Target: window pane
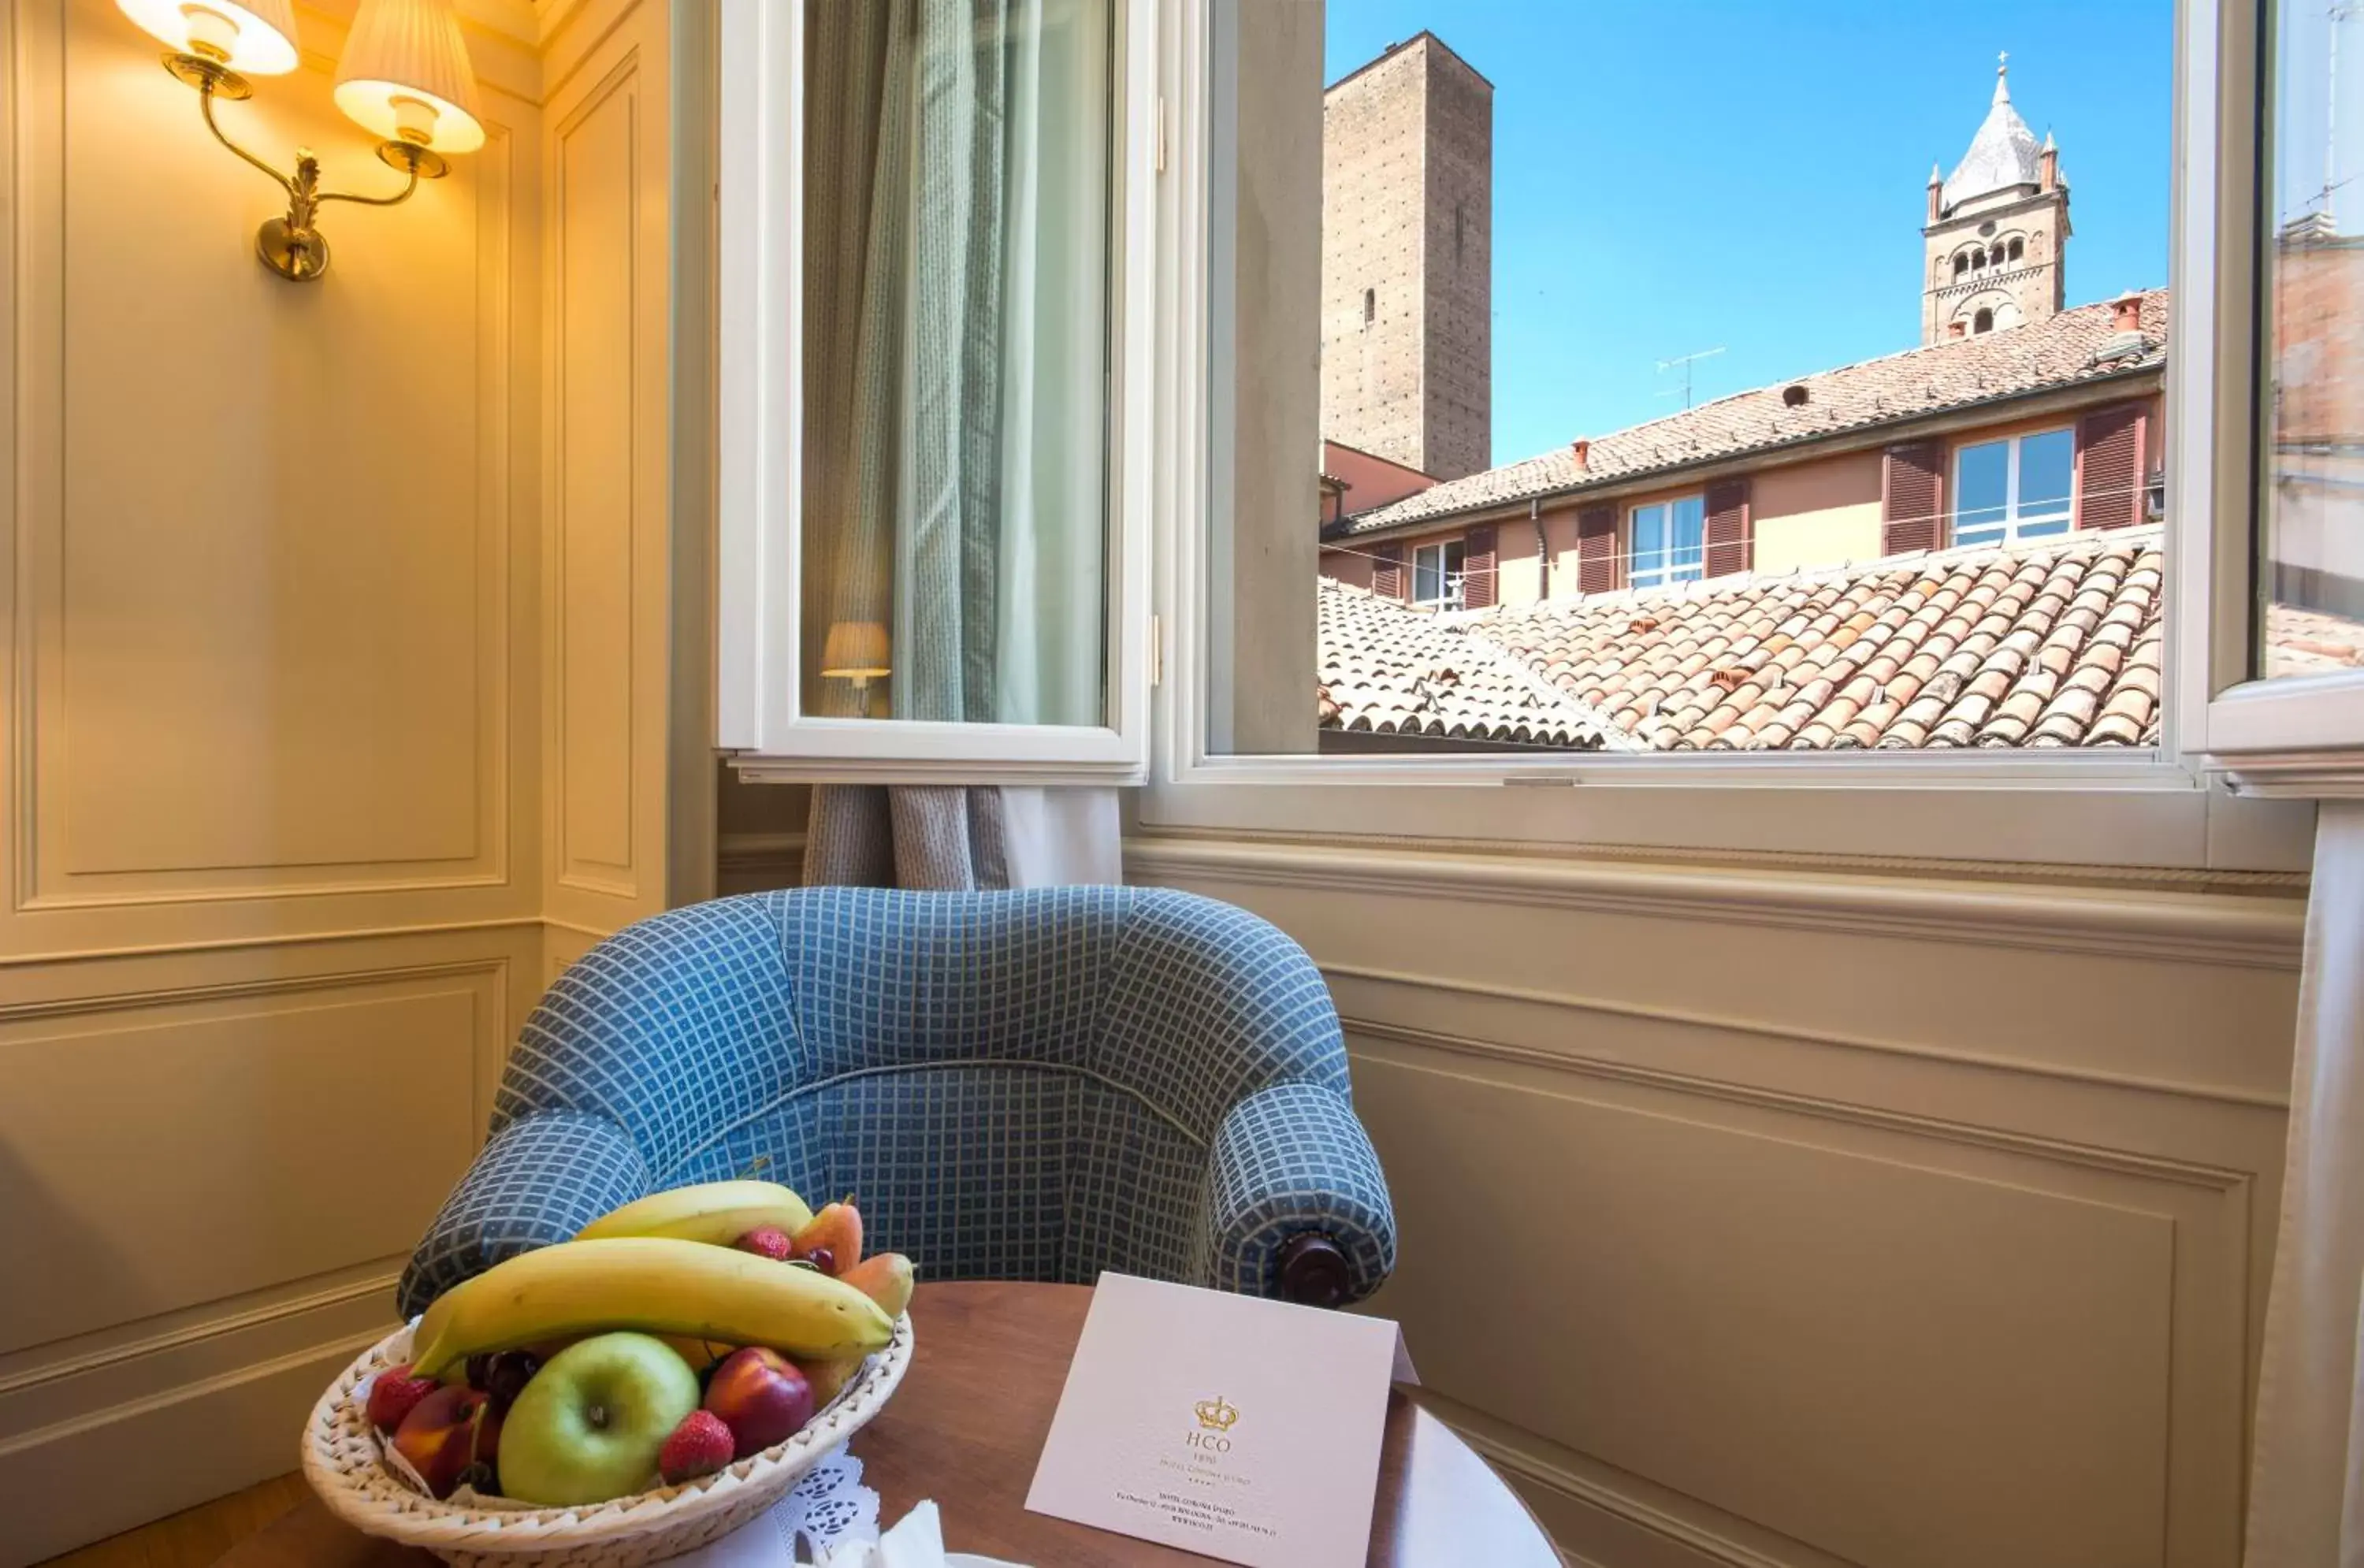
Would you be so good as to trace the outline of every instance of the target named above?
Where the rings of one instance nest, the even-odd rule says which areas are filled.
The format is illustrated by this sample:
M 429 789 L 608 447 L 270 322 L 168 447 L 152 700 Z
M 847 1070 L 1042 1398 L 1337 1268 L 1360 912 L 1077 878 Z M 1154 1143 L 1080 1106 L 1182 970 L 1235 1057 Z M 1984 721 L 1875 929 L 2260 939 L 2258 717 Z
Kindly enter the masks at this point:
M 2000 541 L 2008 515 L 2010 442 L 1999 441 L 1964 447 L 1957 455 L 1956 471 L 1955 528 L 1952 543 L 1962 546 Z
M 2018 515 L 2023 522 L 2056 516 L 2065 519 L 2070 511 L 2074 459 L 2074 436 L 2065 428 L 2022 438 L 2019 443 Z
M 1672 503 L 1672 515 L 1669 561 L 1670 573 L 1677 576 L 1696 576 L 1700 574 L 1703 559 L 1704 526 L 1704 505 L 1702 497 L 1687 497 Z
M 1634 510 L 1631 529 L 1631 559 L 1628 576 L 1631 582 L 1637 585 L 1660 581 L 1666 570 L 1667 547 L 1667 507 L 1664 505 L 1653 505 Z
M 1420 603 L 1435 600 L 1442 592 L 1440 552 L 1436 546 L 1422 546 L 1416 550 L 1413 598 Z
M 1106 456 L 1111 45 L 1108 0 L 1009 0 L 999 7 L 915 6 L 886 0 L 817 0 L 807 6 L 802 706 L 808 715 L 1087 726 L 1106 723 Z
M 1473 0 L 1407 20 L 1402 7 L 1333 0 L 1320 47 L 1271 0 L 1210 0 L 1217 61 L 1237 73 L 1209 95 L 1225 126 L 1209 143 L 1210 424 L 1208 751 L 1223 754 L 1524 748 L 1721 758 L 1778 748 L 1887 768 L 1899 750 L 2157 745 L 2166 529 L 2145 501 L 2160 454 L 2170 325 L 2168 275 L 2173 0 L 2125 0 L 2106 20 L 2059 6 L 2002 61 L 1963 62 L 1960 8 L 1888 6 L 1873 34 L 1848 7 L 1738 7 L 1701 0 L 1613 7 Z M 1467 581 L 1469 609 L 1444 620 L 1371 591 L 1411 577 L 1377 558 L 1453 535 L 1491 539 L 1490 570 Z M 1665 217 L 1666 189 L 1717 192 L 1716 209 L 1782 211 L 1808 223 L 1811 243 L 1704 247 Z M 1952 648 L 1969 666 L 1868 702 L 1852 675 L 1889 644 Z M 1582 205 L 1554 201 L 1571 150 L 1650 167 L 1652 181 L 1591 185 Z M 1668 83 L 1697 82 L 1708 34 L 1745 53 L 1753 69 L 1679 98 L 1678 135 L 1667 132 Z M 1733 158 L 1734 148 L 1818 146 L 1811 215 L 1783 161 Z M 2105 598 L 2106 627 L 2057 639 L 2062 616 Z M 1885 136 L 1832 138 L 1830 103 Z M 1571 94 L 1567 60 L 1617 59 Z M 2036 645 L 2069 650 L 2068 668 L 2021 657 Z M 2090 62 L 2106 56 L 2117 75 L 2095 90 Z M 1461 604 L 1448 555 L 1439 603 Z M 2118 509 L 2093 506 L 2102 473 Z
M 2364 200 L 2352 182 L 2364 169 L 2364 41 L 2351 6 L 2282 4 L 2273 6 L 2272 107 L 2260 226 L 2265 318 L 2259 334 L 2264 448 L 2254 673 L 2261 678 L 2323 673 L 2364 666 L 2364 364 L 2356 333 L 2364 315 L 2364 233 L 2356 232 Z

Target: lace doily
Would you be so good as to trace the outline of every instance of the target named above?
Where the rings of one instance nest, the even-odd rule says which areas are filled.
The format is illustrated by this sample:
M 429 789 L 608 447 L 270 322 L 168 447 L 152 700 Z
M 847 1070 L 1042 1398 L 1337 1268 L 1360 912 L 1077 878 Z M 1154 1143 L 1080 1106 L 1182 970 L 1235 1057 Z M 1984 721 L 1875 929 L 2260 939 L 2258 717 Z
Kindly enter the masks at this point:
M 797 1563 L 811 1563 L 840 1544 L 878 1540 L 880 1498 L 874 1490 L 861 1484 L 862 1462 L 841 1447 L 825 1457 L 764 1515 L 721 1540 L 668 1562 L 670 1568 L 789 1568 Z
M 875 1491 L 861 1484 L 862 1461 L 840 1446 L 801 1478 L 790 1493 L 766 1513 L 759 1528 L 772 1529 L 790 1562 L 809 1561 L 842 1542 L 878 1539 L 880 1500 Z

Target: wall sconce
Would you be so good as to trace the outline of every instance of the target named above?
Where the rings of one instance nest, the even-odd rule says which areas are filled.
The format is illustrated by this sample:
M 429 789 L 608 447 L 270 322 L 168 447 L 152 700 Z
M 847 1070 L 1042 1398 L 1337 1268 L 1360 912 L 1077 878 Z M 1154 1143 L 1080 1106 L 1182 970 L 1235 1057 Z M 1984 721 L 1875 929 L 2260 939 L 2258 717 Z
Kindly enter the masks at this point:
M 825 636 L 820 672 L 824 677 L 851 681 L 857 715 L 868 715 L 870 682 L 891 675 L 889 634 L 883 625 L 867 622 L 831 622 Z
M 258 258 L 273 272 L 294 282 L 317 279 L 329 268 L 329 243 L 315 225 L 319 206 L 335 201 L 388 207 L 408 199 L 421 181 L 448 173 L 445 154 L 471 152 L 484 145 L 474 74 L 450 0 L 362 0 L 338 71 L 334 100 L 346 115 L 380 138 L 378 158 L 408 176 L 403 190 L 387 197 L 320 191 L 318 162 L 308 150 L 298 149 L 294 173 L 285 173 L 229 139 L 215 121 L 215 99 L 244 100 L 253 93 L 247 75 L 284 74 L 298 65 L 292 0 L 117 0 L 125 16 L 169 47 L 162 62 L 172 74 L 197 90 L 204 124 L 225 147 L 280 183 L 289 199 L 286 215 L 267 220 L 257 232 Z

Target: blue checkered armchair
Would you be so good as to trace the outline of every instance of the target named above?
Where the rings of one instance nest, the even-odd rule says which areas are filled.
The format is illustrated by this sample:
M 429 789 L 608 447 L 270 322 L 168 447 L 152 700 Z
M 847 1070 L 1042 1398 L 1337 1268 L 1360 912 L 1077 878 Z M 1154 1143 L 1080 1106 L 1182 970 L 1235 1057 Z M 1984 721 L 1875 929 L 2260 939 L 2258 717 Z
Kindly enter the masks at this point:
M 520 1251 L 566 1239 L 595 1217 L 652 1190 L 762 1171 L 812 1198 L 856 1195 L 873 1247 L 909 1253 L 923 1277 L 1090 1282 L 1104 1269 L 1304 1301 L 1352 1301 L 1376 1289 L 1394 1262 L 1394 1218 L 1378 1162 L 1353 1111 L 1340 1028 L 1323 982 L 1301 950 L 1265 920 L 1212 900 L 1162 889 L 1073 887 L 1008 893 L 942 894 L 821 887 L 719 899 L 647 918 L 596 946 L 550 987 L 507 1064 L 485 1150 L 445 1203 L 401 1280 L 400 1310 L 416 1314 L 441 1290 Z

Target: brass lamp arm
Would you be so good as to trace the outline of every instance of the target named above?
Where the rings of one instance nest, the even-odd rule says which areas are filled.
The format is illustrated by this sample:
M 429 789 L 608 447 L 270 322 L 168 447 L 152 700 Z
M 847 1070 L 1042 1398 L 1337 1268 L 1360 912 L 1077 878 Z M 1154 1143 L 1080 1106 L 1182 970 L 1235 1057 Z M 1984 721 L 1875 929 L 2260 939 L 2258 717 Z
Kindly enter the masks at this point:
M 293 198 L 296 195 L 296 182 L 289 176 L 281 172 L 262 159 L 230 140 L 218 125 L 214 115 L 215 84 L 210 79 L 198 83 L 201 111 L 206 128 L 224 147 L 273 179 Z
M 243 161 L 273 179 L 285 194 L 289 205 L 285 216 L 266 220 L 257 235 L 257 252 L 267 268 L 295 282 L 318 278 L 328 268 L 329 244 L 315 224 L 319 207 L 329 201 L 384 207 L 406 203 L 417 191 L 422 179 L 440 178 L 449 169 L 445 160 L 425 146 L 404 140 L 385 140 L 377 148 L 380 160 L 406 172 L 406 183 L 398 193 L 381 196 L 320 191 L 318 161 L 307 150 L 298 150 L 295 172 L 286 174 L 230 139 L 219 127 L 213 109 L 217 95 L 241 98 L 248 95 L 244 81 L 215 61 L 190 54 L 167 55 L 166 68 L 198 90 L 202 117 L 215 139 Z
M 288 195 L 292 203 L 309 202 L 313 206 L 334 201 L 385 207 L 402 204 L 416 193 L 422 174 L 420 156 L 402 157 L 411 150 L 400 143 L 386 144 L 396 152 L 381 151 L 389 162 L 401 161 L 408 175 L 405 185 L 397 194 L 382 197 L 317 190 L 317 162 L 307 154 L 299 153 L 297 173 L 292 177 L 280 172 L 262 158 L 233 142 L 220 128 L 214 115 L 215 90 L 210 83 L 200 85 L 201 112 L 207 128 L 224 147 L 275 181 Z
M 391 206 L 405 202 L 417 191 L 421 175 L 418 167 L 414 166 L 409 169 L 407 183 L 399 193 L 387 196 L 369 196 L 341 193 L 319 193 L 315 198 L 316 203 L 344 202 L 360 205 Z

